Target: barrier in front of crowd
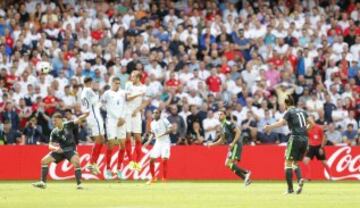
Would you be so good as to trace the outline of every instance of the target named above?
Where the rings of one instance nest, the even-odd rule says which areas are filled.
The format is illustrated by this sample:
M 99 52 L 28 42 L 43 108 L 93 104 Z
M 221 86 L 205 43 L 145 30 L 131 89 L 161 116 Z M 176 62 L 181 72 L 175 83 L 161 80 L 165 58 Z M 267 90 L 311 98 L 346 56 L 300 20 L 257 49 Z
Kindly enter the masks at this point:
M 200 146 L 172 146 L 171 156 L 168 166 L 168 178 L 179 180 L 225 180 L 238 179 L 235 175 L 224 166 L 225 159 L 227 152 L 227 146 L 208 147 Z M 0 180 L 37 180 L 40 175 L 40 161 L 43 156 L 49 152 L 47 146 L 0 146 Z M 283 168 L 285 147 L 274 145 L 260 145 L 258 146 L 244 146 L 242 156 L 242 160 L 239 165 L 252 171 L 252 178 L 260 180 L 282 180 L 284 177 Z M 334 180 L 360 180 L 360 147 L 326 147 L 326 152 L 332 176 Z M 84 179 L 103 179 L 105 167 L 105 147 L 97 162 L 101 170 L 101 174 L 95 176 L 84 168 L 90 158 L 91 150 L 91 146 L 79 146 L 78 151 L 80 155 Z M 125 157 L 125 164 L 123 168 L 123 174 L 125 179 L 146 179 L 150 177 L 149 166 L 149 149 L 143 147 L 143 156 L 140 162 L 143 168 L 139 173 L 130 170 Z M 49 178 L 56 180 L 62 180 L 74 178 L 74 173 L 72 165 L 67 161 L 56 164 L 51 164 L 49 170 Z M 322 180 L 330 177 L 319 162 L 315 161 L 311 163 L 311 175 L 313 180 Z M 111 162 L 111 169 L 115 171 L 117 167 L 117 150 L 113 155 Z M 156 163 L 156 172 L 161 175 L 161 168 L 160 163 Z M 306 169 L 303 169 L 306 176 Z

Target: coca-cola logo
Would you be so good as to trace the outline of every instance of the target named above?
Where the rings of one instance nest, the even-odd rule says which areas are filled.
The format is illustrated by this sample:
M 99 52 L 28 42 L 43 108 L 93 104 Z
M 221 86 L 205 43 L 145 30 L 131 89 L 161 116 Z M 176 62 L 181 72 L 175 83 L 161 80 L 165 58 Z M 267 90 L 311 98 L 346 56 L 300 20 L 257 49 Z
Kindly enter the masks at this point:
M 328 173 L 325 168 L 324 173 L 324 174 L 327 179 L 330 179 L 330 174 L 333 180 L 355 179 L 360 180 L 360 154 L 358 155 L 353 155 L 351 154 L 352 148 L 348 146 L 339 149 L 332 154 L 328 160 L 328 164 L 330 168 L 331 172 L 332 173 Z
M 138 172 L 130 169 L 126 156 L 124 160 L 122 171 L 122 175 L 123 179 L 127 179 L 144 180 L 151 178 L 149 167 L 150 157 L 150 152 L 147 148 L 142 148 L 143 156 L 140 162 L 138 162 L 142 165 L 142 170 Z M 73 166 L 69 161 L 65 160 L 64 162 L 58 164 L 52 163 L 49 167 L 49 174 L 52 179 L 57 180 L 63 180 L 75 178 Z M 86 165 L 90 160 L 90 153 L 85 153 L 80 156 L 80 162 L 82 169 L 82 178 L 86 180 L 96 179 L 97 180 L 105 178 L 106 162 L 105 154 L 100 154 L 98 161 L 98 165 L 101 171 L 100 175 L 94 175 L 86 169 Z M 118 152 L 114 151 L 110 164 L 110 168 L 112 172 L 117 172 L 117 162 Z M 158 174 L 160 164 L 155 163 L 155 174 Z M 112 176 L 115 180 L 116 175 Z

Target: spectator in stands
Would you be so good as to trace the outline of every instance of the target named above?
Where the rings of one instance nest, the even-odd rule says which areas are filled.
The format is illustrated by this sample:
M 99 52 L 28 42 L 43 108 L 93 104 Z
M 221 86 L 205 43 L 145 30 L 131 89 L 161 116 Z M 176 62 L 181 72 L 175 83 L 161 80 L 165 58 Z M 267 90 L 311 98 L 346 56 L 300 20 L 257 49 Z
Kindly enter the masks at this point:
M 0 140 L 1 143 L 9 145 L 24 145 L 25 143 L 25 138 L 23 134 L 17 129 L 13 129 L 9 120 L 5 120 L 3 124 L 3 128 Z
M 257 143 L 269 144 L 273 144 L 277 142 L 279 142 L 278 136 L 275 132 L 265 133 L 263 130 L 263 129 L 265 125 L 269 125 L 276 122 L 275 118 L 274 117 L 270 115 L 270 110 L 265 110 L 265 116 L 262 118 L 261 118 L 257 124 Z
M 330 145 L 334 145 L 341 144 L 343 142 L 342 133 L 336 129 L 335 124 L 333 123 L 329 123 L 329 126 L 328 131 L 325 132 L 325 135 L 327 140 L 327 144 Z
M 180 116 L 178 111 L 178 107 L 175 105 L 171 105 L 170 108 L 170 114 L 167 118 L 171 124 L 176 126 L 176 133 L 171 133 L 170 136 L 171 142 L 172 144 L 176 144 L 181 142 L 184 141 L 186 134 L 186 126 L 183 117 Z
M 187 144 L 202 144 L 204 141 L 204 132 L 201 127 L 199 122 L 197 121 L 196 121 L 192 123 L 192 130 L 188 133 L 187 138 Z
M 5 105 L 4 111 L 1 113 L 1 117 L 2 121 L 6 121 L 10 122 L 10 125 L 13 130 L 19 130 L 20 128 L 20 119 L 17 112 L 16 111 L 14 106 L 12 102 L 10 101 L 8 101 Z
M 25 137 L 25 143 L 28 144 L 34 144 L 38 145 L 39 144 L 43 144 L 44 142 L 42 138 L 43 133 L 42 132 L 41 126 L 37 124 L 37 119 L 34 117 L 32 117 L 28 123 L 27 123 L 25 128 L 23 131 L 23 133 Z
M 207 118 L 202 121 L 202 125 L 204 130 L 204 142 L 212 142 L 216 140 L 216 132 L 220 127 L 220 123 L 218 119 L 216 117 L 215 119 L 214 112 L 211 110 L 209 110 L 207 114 Z
M 352 146 L 357 145 L 358 141 L 358 133 L 354 128 L 353 124 L 349 123 L 351 124 L 348 124 L 346 129 L 342 134 L 343 137 L 343 141 L 350 146 Z

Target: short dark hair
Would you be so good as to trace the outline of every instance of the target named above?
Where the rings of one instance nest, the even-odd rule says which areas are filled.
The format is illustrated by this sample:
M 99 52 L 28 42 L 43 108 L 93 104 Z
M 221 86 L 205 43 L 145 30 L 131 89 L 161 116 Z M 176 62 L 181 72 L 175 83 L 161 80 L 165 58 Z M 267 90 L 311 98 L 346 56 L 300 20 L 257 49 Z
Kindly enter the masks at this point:
M 85 85 L 86 84 L 93 81 L 94 80 L 90 77 L 86 77 L 84 80 Z
M 293 97 L 290 95 L 288 95 L 285 100 L 285 104 L 288 106 L 294 106 L 295 104 Z
M 112 78 L 112 82 L 119 81 L 120 81 L 120 78 L 116 76 Z
M 64 111 L 64 113 L 71 113 L 72 115 L 72 110 L 70 108 L 66 108 Z

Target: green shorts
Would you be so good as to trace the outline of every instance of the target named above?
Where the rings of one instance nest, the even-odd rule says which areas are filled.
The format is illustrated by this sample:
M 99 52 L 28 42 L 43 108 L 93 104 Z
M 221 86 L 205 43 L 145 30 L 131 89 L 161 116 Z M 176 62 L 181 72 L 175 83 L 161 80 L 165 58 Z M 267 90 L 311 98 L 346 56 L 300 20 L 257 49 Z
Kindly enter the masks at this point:
M 287 144 L 287 146 L 285 156 L 286 160 L 302 161 L 303 158 L 308 148 L 308 140 L 307 136 L 297 135 L 291 135 Z
M 51 152 L 50 156 L 54 158 L 55 159 L 55 163 L 58 163 L 64 160 L 65 159 L 67 159 L 69 162 L 73 156 L 77 154 L 77 152 L 75 151 L 65 151 L 67 152 L 59 153 L 55 152 Z
M 227 155 L 227 159 L 238 161 L 240 161 L 241 157 L 242 149 L 242 144 L 238 144 L 240 143 L 236 144 L 231 148 L 229 148 Z

